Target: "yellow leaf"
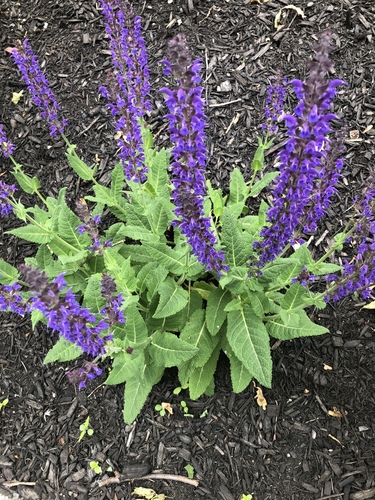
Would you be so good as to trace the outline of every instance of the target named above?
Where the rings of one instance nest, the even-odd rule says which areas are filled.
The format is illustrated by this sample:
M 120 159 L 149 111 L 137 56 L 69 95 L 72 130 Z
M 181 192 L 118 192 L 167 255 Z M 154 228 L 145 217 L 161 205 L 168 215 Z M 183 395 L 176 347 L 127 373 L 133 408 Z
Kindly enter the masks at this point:
M 16 105 L 19 101 L 23 95 L 24 94 L 24 90 L 21 90 L 21 91 L 17 93 L 18 92 L 13 92 L 11 102 Z
M 158 494 L 152 489 L 140 487 L 136 488 L 135 488 L 131 495 L 137 495 L 146 499 L 147 500 L 165 500 L 165 495 L 163 494 Z
M 328 371 L 332 371 L 333 369 L 333 367 L 329 365 L 325 364 L 324 363 L 323 368 L 324 370 Z
M 280 24 L 280 18 L 281 20 L 282 11 L 285 9 L 295 10 L 297 14 L 298 16 L 299 14 L 302 18 L 306 18 L 302 9 L 291 4 L 281 8 L 278 12 L 275 17 L 274 24 L 275 29 L 279 30 L 285 26 Z
M 375 309 L 375 301 L 373 301 L 369 303 L 362 307 L 362 309 Z
M 265 411 L 267 407 L 267 402 L 264 396 L 261 388 L 256 386 L 254 382 L 254 385 L 257 391 L 255 397 L 254 397 L 256 400 L 258 405 Z

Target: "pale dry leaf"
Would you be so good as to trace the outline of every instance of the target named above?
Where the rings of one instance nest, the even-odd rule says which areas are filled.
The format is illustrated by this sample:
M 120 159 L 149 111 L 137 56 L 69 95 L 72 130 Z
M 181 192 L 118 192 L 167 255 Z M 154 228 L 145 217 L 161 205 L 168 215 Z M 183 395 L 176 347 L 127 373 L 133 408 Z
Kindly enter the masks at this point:
M 265 411 L 266 411 L 267 406 L 267 402 L 264 396 L 261 388 L 255 385 L 255 382 L 254 385 L 256 389 L 256 394 L 254 398 L 256 399 L 258 405 Z
M 173 415 L 173 410 L 170 404 L 171 403 L 167 403 L 163 402 L 161 404 L 163 410 L 165 410 L 169 415 Z
M 275 29 L 279 30 L 283 28 L 285 26 L 280 24 L 280 20 L 282 15 L 283 10 L 287 9 L 290 10 L 295 10 L 298 16 L 299 14 L 303 19 L 306 17 L 303 10 L 301 8 L 297 7 L 291 4 L 281 8 L 278 12 L 275 17 L 274 24 Z
M 347 415 L 347 411 L 341 412 L 337 407 L 333 406 L 333 409 L 328 411 L 328 415 L 334 417 L 339 418 L 343 418 L 343 416 Z
M 325 364 L 324 363 L 323 368 L 324 370 L 328 371 L 332 371 L 333 369 L 333 367 L 329 365 Z
M 16 105 L 20 100 L 24 93 L 24 90 L 21 90 L 21 91 L 17 93 L 18 92 L 13 92 L 11 102 Z

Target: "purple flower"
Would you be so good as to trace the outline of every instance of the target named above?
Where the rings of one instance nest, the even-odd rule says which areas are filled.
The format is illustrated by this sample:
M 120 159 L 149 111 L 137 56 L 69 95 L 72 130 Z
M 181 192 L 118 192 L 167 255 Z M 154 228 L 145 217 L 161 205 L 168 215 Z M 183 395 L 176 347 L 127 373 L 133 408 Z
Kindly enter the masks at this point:
M 266 118 L 266 123 L 262 124 L 262 129 L 266 131 L 269 134 L 275 134 L 277 131 L 277 124 L 280 118 L 283 114 L 283 105 L 287 90 L 286 85 L 287 79 L 281 77 L 281 74 L 279 70 L 275 77 L 271 78 L 271 83 L 268 89 L 267 93 L 267 97 L 265 103 L 264 114 Z
M 104 273 L 102 277 L 101 285 L 102 289 L 102 295 L 106 300 L 106 307 L 99 311 L 106 317 L 106 321 L 112 326 L 116 323 L 119 322 L 124 324 L 125 322 L 124 311 L 123 313 L 122 307 L 124 303 L 124 299 L 122 293 L 117 293 L 117 288 L 115 282 L 111 276 L 105 273 Z
M 2 125 L 0 123 L 0 150 L 4 157 L 7 158 L 11 155 L 12 155 L 16 148 L 15 147 L 12 143 L 8 141 L 6 134 Z
M 27 313 L 27 309 L 26 302 L 23 298 L 19 291 L 22 287 L 17 283 L 13 283 L 12 285 L 0 285 L 0 310 L 5 311 L 9 310 L 23 316 Z
M 97 321 L 95 316 L 89 312 L 87 308 L 81 306 L 69 287 L 67 290 L 67 285 L 62 274 L 51 282 L 48 279 L 47 274 L 24 264 L 20 266 L 20 271 L 24 276 L 24 280 L 29 286 L 29 290 L 32 294 L 29 300 L 28 309 L 30 312 L 35 309 L 41 311 L 47 320 L 47 326 L 58 333 L 65 338 L 78 346 L 85 352 L 95 357 L 105 353 L 105 342 L 112 339 L 112 335 L 105 334 L 109 326 L 104 320 Z
M 145 159 L 143 148 L 140 118 L 144 116 L 146 110 L 151 110 L 150 102 L 147 97 L 149 90 L 149 74 L 145 44 L 141 32 L 141 20 L 139 16 L 134 17 L 131 5 L 127 0 L 100 0 L 105 22 L 105 27 L 109 40 L 115 72 L 107 74 L 107 85 L 100 88 L 101 94 L 112 102 L 108 106 L 114 119 L 114 124 L 117 132 L 116 136 L 120 150 L 119 154 L 127 180 L 132 180 L 136 182 L 142 182 L 146 180 L 147 169 L 144 163 Z
M 309 203 L 314 204 L 314 198 L 320 189 L 325 189 L 328 194 L 320 193 L 320 200 L 316 199 L 314 211 L 314 221 L 308 220 L 307 228 L 312 229 L 316 220 L 324 214 L 338 178 L 334 171 L 334 167 L 341 168 L 342 162 L 334 156 L 329 157 L 330 141 L 327 134 L 331 131 L 330 121 L 337 117 L 332 113 L 328 113 L 338 85 L 345 84 L 342 80 L 325 81 L 326 73 L 334 66 L 329 57 L 331 36 L 326 32 L 321 38 L 319 45 L 315 47 L 315 58 L 309 64 L 309 77 L 305 83 L 300 80 L 292 80 L 290 83 L 300 101 L 294 110 L 295 115 L 284 115 L 283 118 L 288 129 L 287 134 L 289 138 L 284 148 L 279 155 L 279 166 L 280 172 L 273 191 L 273 205 L 267 213 L 267 220 L 270 224 L 262 229 L 261 234 L 263 241 L 255 243 L 254 247 L 260 251 L 259 265 L 263 266 L 266 262 L 274 260 L 288 244 L 294 241 L 296 232 L 309 209 Z
M 82 367 L 77 368 L 67 372 L 66 374 L 68 379 L 70 383 L 74 384 L 78 384 L 78 389 L 80 390 L 86 388 L 86 384 L 88 380 L 92 380 L 102 374 L 102 369 L 97 366 L 96 363 L 85 360 Z
M 48 122 L 51 136 L 56 136 L 58 132 L 62 134 L 67 125 L 67 121 L 59 117 L 60 108 L 46 78 L 39 65 L 37 57 L 33 52 L 26 38 L 23 43 L 16 42 L 16 47 L 10 51 L 13 58 L 21 74 L 23 80 L 26 84 L 34 102 L 40 109 L 42 118 Z
M 201 80 L 199 73 L 201 66 L 198 60 L 193 61 L 184 36 L 180 33 L 168 42 L 168 61 L 164 61 L 166 74 L 172 73 L 177 83 L 174 89 L 165 88 L 161 89 L 165 96 L 165 101 L 169 111 L 167 115 L 171 139 L 174 144 L 172 151 L 173 184 L 174 188 L 172 196 L 176 207 L 174 212 L 178 219 L 173 221 L 173 225 L 180 228 L 198 259 L 208 270 L 214 269 L 219 272 L 228 268 L 224 265 L 224 253 L 215 249 L 217 241 L 211 227 L 211 219 L 204 216 L 203 204 L 206 188 L 204 172 L 207 154 L 205 143 L 205 117 L 203 109 L 202 88 L 199 84 Z
M 88 247 L 91 251 L 101 254 L 106 247 L 112 246 L 111 242 L 107 241 L 103 244 L 100 242 L 99 235 L 98 226 L 101 222 L 100 216 L 96 214 L 93 218 L 91 214 L 84 199 L 76 201 L 76 212 L 83 224 L 78 226 L 77 230 L 80 235 L 87 233 L 91 240 L 93 244 Z
M 8 185 L 2 181 L 0 179 L 0 211 L 1 215 L 6 216 L 10 214 L 13 210 L 13 206 L 10 203 L 8 198 L 13 195 L 13 193 L 18 189 L 13 185 Z

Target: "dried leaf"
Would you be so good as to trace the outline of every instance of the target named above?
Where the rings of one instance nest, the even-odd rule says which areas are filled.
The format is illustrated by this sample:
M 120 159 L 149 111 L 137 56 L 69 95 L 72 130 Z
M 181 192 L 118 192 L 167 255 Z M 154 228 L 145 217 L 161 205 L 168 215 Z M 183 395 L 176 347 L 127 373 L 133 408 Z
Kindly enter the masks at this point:
M 329 365 L 325 364 L 324 363 L 323 368 L 324 370 L 331 371 L 333 370 L 333 367 Z
M 254 398 L 256 399 L 258 405 L 265 411 L 267 407 L 267 402 L 264 396 L 261 388 L 256 386 L 254 382 L 254 385 L 256 389 L 256 394 Z
M 137 495 L 146 499 L 147 500 L 165 500 L 165 495 L 163 494 L 158 494 L 152 489 L 140 487 L 136 488 L 135 488 L 131 495 Z
M 369 304 L 367 304 L 360 309 L 375 309 L 375 301 L 370 302 Z
M 167 413 L 168 411 L 169 415 L 173 415 L 173 410 L 170 404 L 171 403 L 167 403 L 163 402 L 161 404 L 162 409 L 164 409 Z
M 304 18 L 306 17 L 302 9 L 291 4 L 281 8 L 275 17 L 274 24 L 275 29 L 279 30 L 283 28 L 285 26 L 280 24 L 280 18 L 281 20 L 282 11 L 286 9 L 295 10 L 297 14 Z
M 328 415 L 334 417 L 339 418 L 343 418 L 343 416 L 347 415 L 347 413 L 346 411 L 342 412 L 341 411 L 336 408 L 338 407 L 333 406 L 333 409 L 328 411 Z

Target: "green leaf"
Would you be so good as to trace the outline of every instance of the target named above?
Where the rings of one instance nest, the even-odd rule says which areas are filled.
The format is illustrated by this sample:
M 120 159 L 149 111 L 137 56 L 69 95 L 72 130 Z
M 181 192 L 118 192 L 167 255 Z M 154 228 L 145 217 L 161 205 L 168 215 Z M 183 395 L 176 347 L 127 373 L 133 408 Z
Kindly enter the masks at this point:
M 35 194 L 41 186 L 39 180 L 35 177 L 32 178 L 23 172 L 20 165 L 17 165 L 11 173 L 15 178 L 23 191 L 29 194 Z
M 293 324 L 289 326 L 285 325 L 281 318 L 270 319 L 266 324 L 266 327 L 270 335 L 275 338 L 283 340 L 288 340 L 301 337 L 320 335 L 328 332 L 328 329 L 311 321 L 304 310 L 300 310 L 295 313 L 298 314 L 299 320 L 297 325 Z
M 186 306 L 189 297 L 188 292 L 181 287 L 177 285 L 175 281 L 171 278 L 167 278 L 160 286 L 158 290 L 160 295 L 160 298 L 157 309 L 153 316 L 155 318 L 164 318 L 172 315 L 182 310 Z
M 125 237 L 129 238 L 136 241 L 149 241 L 151 242 L 155 240 L 155 236 L 154 234 L 151 230 L 147 229 L 144 227 L 138 226 L 126 225 L 122 231 L 122 235 Z
M 228 342 L 226 340 L 222 347 L 230 361 L 230 369 L 232 385 L 234 393 L 239 393 L 246 389 L 251 381 L 253 377 L 251 373 L 247 370 L 243 363 L 236 357 Z
M 143 215 L 138 213 L 133 206 L 128 203 L 124 206 L 124 208 L 128 224 L 128 225 L 142 227 L 147 230 L 151 230 L 151 227 L 146 216 Z
M 78 157 L 74 151 L 77 145 L 70 145 L 66 153 L 67 158 L 70 165 L 80 178 L 87 181 L 89 180 L 93 180 L 94 176 L 94 171 L 90 168 Z
M 129 425 L 132 424 L 139 414 L 152 388 L 161 378 L 164 371 L 163 367 L 158 366 L 146 362 L 141 370 L 141 374 L 127 381 L 125 385 L 124 398 L 124 407 L 123 414 L 125 423 Z
M 6 262 L 2 259 L 0 259 L 0 283 L 4 285 L 10 285 L 14 283 L 18 280 L 19 274 L 19 273 L 16 268 L 12 266 Z
M 102 277 L 101 275 L 91 275 L 88 281 L 86 289 L 84 293 L 84 306 L 88 308 L 90 312 L 94 314 L 99 312 L 106 305 L 106 301 L 102 295 L 102 289 L 100 281 Z
M 279 258 L 274 261 L 270 264 L 264 269 L 263 274 L 259 281 L 266 279 L 272 282 L 274 285 L 277 284 L 282 288 L 287 285 L 291 284 L 291 279 L 297 277 L 305 266 L 297 259 L 292 257 L 290 258 Z
M 158 152 L 155 155 L 151 160 L 151 163 L 148 168 L 148 181 L 153 187 L 157 195 L 161 194 L 164 190 L 166 185 L 168 185 L 169 181 L 168 173 L 167 168 L 169 164 L 169 159 L 170 153 L 163 148 Z
M 225 309 L 226 305 L 230 302 L 232 298 L 230 293 L 225 290 L 219 289 L 221 288 L 217 288 L 209 295 L 206 310 L 206 321 L 207 327 L 211 335 L 215 335 L 218 333 L 226 318 L 226 313 Z
M 37 252 L 35 256 L 38 266 L 40 269 L 44 270 L 49 266 L 53 264 L 53 258 L 51 252 L 48 247 L 47 245 L 40 245 Z
M 213 381 L 214 374 L 216 370 L 217 363 L 219 356 L 221 348 L 221 344 L 219 342 L 218 344 L 212 353 L 209 359 L 205 365 L 201 367 L 195 367 L 189 379 L 189 394 L 191 399 L 195 400 L 205 393 L 208 388 Z
M 123 329 L 126 338 L 132 346 L 139 346 L 147 342 L 148 336 L 148 331 L 145 322 L 137 308 L 136 304 L 133 304 L 126 308 L 126 321 L 125 325 Z
M 122 198 L 125 180 L 124 172 L 121 162 L 114 167 L 111 173 L 111 180 L 112 180 L 110 188 L 110 197 L 114 200 L 118 201 Z
M 203 281 L 195 281 L 193 285 L 193 289 L 197 291 L 201 296 L 204 300 L 208 300 L 208 299 L 210 295 L 215 289 L 215 287 Z
M 130 258 L 124 258 L 119 252 L 119 247 L 107 247 L 103 253 L 105 265 L 107 270 L 116 281 L 118 292 L 134 292 L 137 287 L 137 282 L 134 269 L 131 265 Z
M 245 264 L 251 252 L 250 244 L 248 246 L 248 234 L 243 232 L 241 234 L 237 226 L 237 221 L 228 208 L 225 208 L 222 219 L 222 230 L 221 234 L 222 244 L 225 248 L 225 253 L 227 261 L 230 267 L 239 266 Z
M 5 232 L 8 234 L 12 234 L 27 241 L 34 243 L 43 244 L 48 243 L 54 238 L 55 234 L 51 228 L 44 227 L 38 226 L 31 224 L 24 226 Z
M 83 350 L 71 342 L 62 337 L 61 336 L 56 343 L 49 351 L 44 359 L 43 364 L 59 361 L 59 362 L 63 362 L 70 361 L 76 359 L 83 354 Z
M 146 211 L 147 216 L 151 226 L 154 233 L 158 235 L 163 235 L 170 224 L 172 219 L 172 212 L 168 211 L 166 207 L 166 203 L 163 202 L 163 200 L 157 199 L 151 203 Z
M 151 343 L 148 349 L 151 356 L 157 365 L 167 367 L 177 366 L 181 363 L 188 361 L 196 354 L 198 350 L 197 348 L 182 340 L 173 333 L 165 332 L 155 332 L 152 337 Z
M 245 367 L 258 382 L 267 387 L 271 387 L 272 371 L 272 362 L 270 352 L 269 336 L 266 328 L 263 323 L 248 305 L 244 305 L 243 309 L 239 311 L 232 311 L 228 313 L 228 328 L 227 337 L 229 344 L 237 358 L 243 363 Z
M 222 189 L 213 189 L 210 180 L 207 180 L 206 182 L 208 189 L 208 193 L 213 205 L 213 212 L 215 217 L 221 217 L 223 213 L 224 210 L 225 200 L 222 193 Z
M 261 178 L 263 179 L 258 180 L 252 187 L 249 194 L 249 197 L 255 197 L 266 187 L 275 179 L 279 176 L 279 172 L 268 172 Z
M 145 358 L 143 352 L 140 352 L 138 356 L 134 357 L 133 353 L 129 354 L 125 352 L 118 352 L 114 357 L 111 370 L 105 382 L 106 385 L 116 385 L 125 382 L 142 374 L 145 362 Z
M 232 205 L 240 203 L 244 204 L 246 200 L 248 192 L 248 189 L 241 172 L 237 167 L 232 172 L 230 184 L 229 189 L 230 189 L 228 205 Z
M 191 364 L 195 367 L 203 367 L 208 361 L 219 340 L 219 337 L 213 338 L 207 330 L 205 322 L 205 312 L 201 309 L 195 311 L 186 325 L 181 332 L 180 339 L 184 341 L 196 349 L 198 350 L 195 355 L 191 360 Z

